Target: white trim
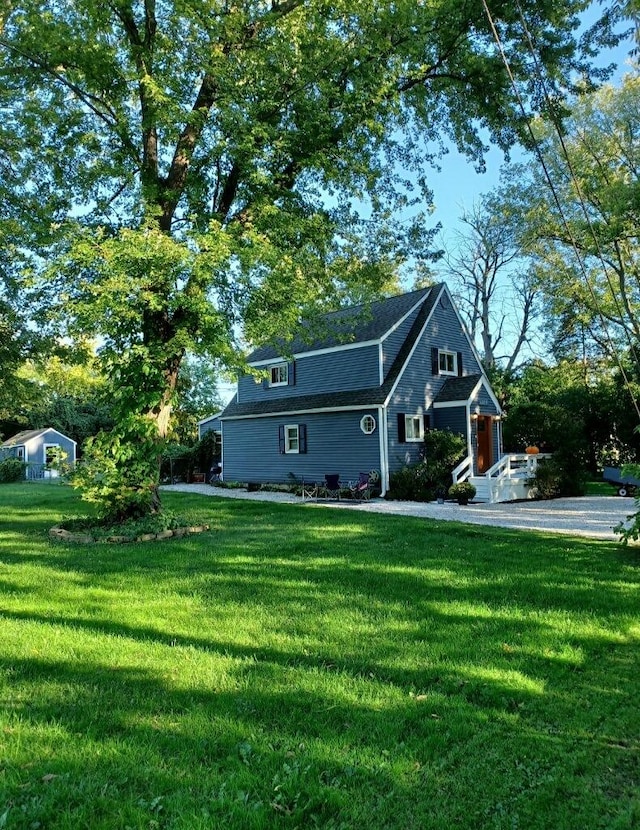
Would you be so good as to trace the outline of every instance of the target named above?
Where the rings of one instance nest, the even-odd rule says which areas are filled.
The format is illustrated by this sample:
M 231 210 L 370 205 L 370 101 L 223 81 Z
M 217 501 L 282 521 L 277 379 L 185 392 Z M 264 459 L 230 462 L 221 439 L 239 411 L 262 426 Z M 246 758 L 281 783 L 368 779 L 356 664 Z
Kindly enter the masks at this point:
M 399 326 L 418 308 L 423 304 L 432 292 L 430 291 L 425 293 L 421 299 L 417 301 L 415 305 L 383 335 L 381 337 L 381 342 L 389 337 L 392 333 L 396 331 Z M 435 288 L 435 285 L 430 288 Z
M 388 413 L 386 407 L 378 406 L 380 429 L 379 428 L 380 442 L 380 451 L 379 455 L 380 459 L 381 485 L 381 496 L 384 497 L 389 487 L 389 473 L 388 450 L 389 443 L 388 438 Z
M 43 443 L 43 463 L 46 464 L 47 462 L 47 449 L 51 448 L 55 449 L 62 450 L 62 449 L 59 443 L 53 443 L 47 442 L 49 443 Z
M 442 286 L 448 297 L 452 308 L 459 322 L 462 331 L 468 342 L 480 370 L 482 377 L 486 382 L 485 387 L 496 407 L 499 415 L 504 412 L 493 392 L 487 377 L 483 369 L 482 362 L 479 354 L 463 320 L 448 288 L 447 284 L 443 282 Z
M 224 459 L 224 445 L 225 447 L 223 432 L 223 425 L 221 421 L 221 431 L 220 458 L 220 462 L 222 470 L 220 477 L 223 482 L 224 480 L 224 472 L 225 468 Z
M 417 413 L 413 414 L 409 413 L 404 413 L 405 433 L 405 443 L 418 443 L 424 441 L 424 414 Z M 408 418 L 411 422 L 417 419 L 419 424 L 417 437 L 408 437 L 408 432 L 407 428 L 408 424 Z
M 289 363 L 281 360 L 271 364 L 269 368 L 269 376 L 268 380 L 269 388 L 280 387 L 289 385 Z M 274 370 L 278 370 L 278 377 L 281 373 L 280 370 L 284 367 L 285 371 L 285 379 L 283 380 L 273 381 L 273 376 Z
M 375 417 L 369 413 L 365 413 L 360 420 L 360 428 L 364 435 L 370 435 L 374 433 L 377 427 L 377 423 Z M 373 423 L 373 427 L 369 430 L 365 429 L 364 424 L 365 419 L 370 419 Z
M 471 396 L 466 404 L 467 445 L 467 456 L 470 460 L 470 476 L 475 475 L 475 460 L 473 451 L 472 438 L 471 406 Z
M 267 413 L 239 415 L 235 416 L 227 416 L 221 419 L 221 423 L 225 421 L 254 419 L 259 418 L 282 417 L 296 415 L 305 415 L 319 413 L 334 412 L 359 411 L 378 407 L 381 404 L 375 403 L 362 404 L 338 407 L 326 407 L 310 409 L 280 411 Z
M 300 454 L 300 428 L 298 424 L 284 424 L 284 450 L 285 454 Z M 289 440 L 289 430 L 295 430 L 295 437 L 296 445 L 295 449 L 292 449 Z
M 379 345 L 380 339 L 345 344 L 338 346 L 299 353 L 295 353 L 290 357 L 295 360 L 299 360 L 308 357 L 322 355 L 352 349 L 369 347 L 373 345 Z M 247 365 L 256 368 L 273 365 L 279 362 L 286 362 L 285 358 L 279 358 L 273 357 L 269 359 L 247 363 Z
M 379 347 L 379 353 L 378 357 L 379 361 L 379 384 L 381 387 L 384 382 L 384 354 L 383 349 L 382 342 L 380 342 Z
M 438 349 L 438 372 L 440 376 L 454 377 L 458 376 L 458 356 L 457 352 L 446 349 Z M 452 357 L 452 369 L 450 370 L 441 368 L 441 357 L 443 356 Z
M 220 411 L 211 415 L 207 416 L 204 418 L 198 421 L 197 424 L 199 426 L 212 420 L 214 420 L 219 417 L 222 413 L 223 410 L 220 410 Z

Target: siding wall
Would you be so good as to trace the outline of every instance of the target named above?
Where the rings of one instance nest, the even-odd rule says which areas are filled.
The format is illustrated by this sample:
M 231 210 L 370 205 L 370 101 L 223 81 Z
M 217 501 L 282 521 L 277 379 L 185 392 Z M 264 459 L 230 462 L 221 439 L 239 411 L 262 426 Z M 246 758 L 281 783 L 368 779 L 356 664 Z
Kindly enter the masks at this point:
M 289 473 L 309 481 L 323 481 L 326 473 L 339 473 L 342 481 L 357 480 L 360 471 L 380 470 L 379 445 L 379 413 L 375 409 L 324 414 L 320 413 L 287 417 L 274 417 L 223 421 L 224 440 L 223 473 L 226 481 L 290 482 Z M 287 424 L 305 424 L 307 429 L 307 453 L 283 454 L 279 452 L 278 427 Z M 366 413 L 376 419 L 376 430 L 370 435 L 365 435 L 360 428 L 360 421 Z
M 252 376 L 246 375 L 239 378 L 238 391 L 238 402 L 273 400 L 320 393 L 372 388 L 379 385 L 379 349 L 377 345 L 370 346 L 358 347 L 318 355 L 302 356 L 295 360 L 295 384 L 264 388 L 262 380 L 256 381 Z
M 440 429 L 448 427 L 467 436 L 465 407 L 456 416 L 454 408 L 433 410 L 432 403 L 448 376 L 432 375 L 431 347 L 462 354 L 463 375 L 478 374 L 482 370 L 450 304 L 443 306 L 439 301 L 389 403 L 389 467 L 392 472 L 407 463 L 416 463 L 422 444 L 401 443 L 398 439 L 397 414 L 428 414 L 432 425 Z
M 467 415 L 466 406 L 461 406 L 434 409 L 435 417 L 434 427 L 440 430 L 449 430 L 454 433 L 461 434 L 467 441 Z
M 45 445 L 59 445 L 61 449 L 66 455 L 65 463 L 74 463 L 76 459 L 75 452 L 75 445 L 72 440 L 61 434 L 53 430 L 48 430 L 36 438 L 30 440 L 26 445 L 28 457 L 27 460 L 34 463 L 45 463 Z
M 203 423 L 199 424 L 199 438 L 201 438 L 208 432 L 212 431 L 221 432 L 221 423 L 220 418 L 212 418 Z

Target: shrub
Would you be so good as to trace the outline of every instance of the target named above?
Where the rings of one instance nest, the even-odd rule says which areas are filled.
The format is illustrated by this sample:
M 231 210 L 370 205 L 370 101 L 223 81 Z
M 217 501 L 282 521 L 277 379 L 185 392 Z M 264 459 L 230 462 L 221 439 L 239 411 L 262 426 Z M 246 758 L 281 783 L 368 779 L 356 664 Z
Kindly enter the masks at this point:
M 449 430 L 430 430 L 425 437 L 423 452 L 423 460 L 415 464 L 406 466 L 390 475 L 389 499 L 421 501 L 433 501 L 439 492 L 446 491 L 450 484 L 452 471 L 466 453 L 466 441 L 462 436 Z
M 0 483 L 13 483 L 25 479 L 26 463 L 15 458 L 7 458 L 0 461 Z
M 143 416 L 132 416 L 109 433 L 102 432 L 85 443 L 84 461 L 76 470 L 71 480 L 73 486 L 82 490 L 82 499 L 97 506 L 98 518 L 115 523 L 130 519 L 138 519 L 150 513 L 157 513 L 160 507 L 157 489 L 158 482 L 160 450 L 154 424 Z
M 473 499 L 476 494 L 476 487 L 471 482 L 463 481 L 452 485 L 448 491 L 448 495 L 452 498 L 460 500 L 466 500 Z
M 550 458 L 542 459 L 538 462 L 535 473 L 527 482 L 535 491 L 535 497 L 542 500 L 566 496 L 576 496 L 584 494 L 584 474 L 583 469 L 576 460 L 559 451 Z

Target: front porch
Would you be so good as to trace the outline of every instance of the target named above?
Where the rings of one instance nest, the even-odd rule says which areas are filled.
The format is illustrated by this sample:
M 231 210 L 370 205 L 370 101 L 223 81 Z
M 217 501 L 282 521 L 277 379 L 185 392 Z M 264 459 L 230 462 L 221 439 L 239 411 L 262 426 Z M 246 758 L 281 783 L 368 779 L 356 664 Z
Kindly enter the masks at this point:
M 533 498 L 532 488 L 526 483 L 535 473 L 539 460 L 550 457 L 550 454 L 542 454 L 510 453 L 502 456 L 499 461 L 482 475 L 473 475 L 473 458 L 469 456 L 455 468 L 452 474 L 453 483 L 467 480 L 476 487 L 476 495 L 474 501 L 478 502 L 495 503 L 529 499 Z

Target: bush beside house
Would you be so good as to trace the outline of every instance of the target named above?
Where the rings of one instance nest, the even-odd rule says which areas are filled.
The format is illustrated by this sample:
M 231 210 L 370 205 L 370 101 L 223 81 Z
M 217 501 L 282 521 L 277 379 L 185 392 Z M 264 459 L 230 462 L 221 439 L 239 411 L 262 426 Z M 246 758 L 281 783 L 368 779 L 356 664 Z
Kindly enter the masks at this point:
M 406 466 L 390 475 L 390 489 L 386 497 L 395 500 L 432 501 L 448 490 L 452 480 L 452 471 L 466 454 L 466 442 L 463 436 L 448 430 L 437 430 L 433 429 L 426 434 L 422 453 L 424 458 L 418 463 Z

